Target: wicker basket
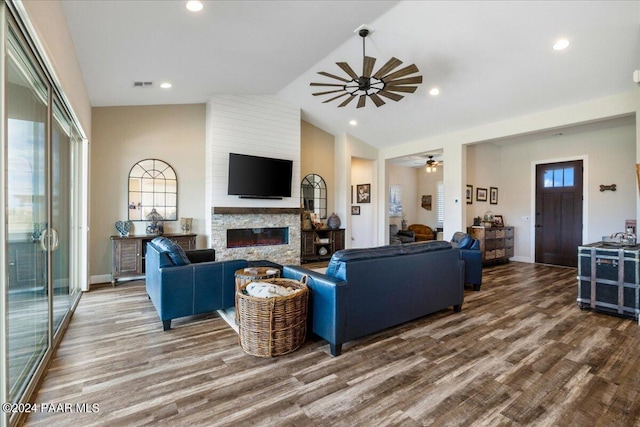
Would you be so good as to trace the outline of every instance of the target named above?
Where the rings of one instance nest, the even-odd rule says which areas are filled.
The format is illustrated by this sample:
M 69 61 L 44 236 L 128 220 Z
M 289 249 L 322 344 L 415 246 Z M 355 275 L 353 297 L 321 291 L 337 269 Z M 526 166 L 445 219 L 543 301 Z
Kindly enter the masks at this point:
M 300 282 L 293 280 L 280 278 L 261 280 L 263 282 L 303 290 L 291 295 L 283 297 L 265 298 L 254 297 L 241 293 L 250 283 L 242 284 L 237 294 L 237 302 L 236 309 L 240 320 L 239 325 L 239 342 L 245 352 L 252 355 L 262 357 L 270 357 L 284 355 L 292 352 L 301 346 L 306 338 L 308 292 L 307 279 L 305 275 Z

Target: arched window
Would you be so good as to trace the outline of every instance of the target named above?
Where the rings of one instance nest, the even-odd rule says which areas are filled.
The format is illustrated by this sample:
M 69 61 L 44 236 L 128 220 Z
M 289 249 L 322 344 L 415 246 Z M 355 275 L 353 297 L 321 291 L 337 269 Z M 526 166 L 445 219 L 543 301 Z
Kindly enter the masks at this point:
M 146 159 L 138 162 L 130 169 L 129 180 L 128 218 L 132 221 L 142 221 L 151 220 L 150 216 L 154 216 L 156 221 L 158 213 L 163 221 L 177 220 L 177 178 L 174 169 L 166 162 L 156 159 Z

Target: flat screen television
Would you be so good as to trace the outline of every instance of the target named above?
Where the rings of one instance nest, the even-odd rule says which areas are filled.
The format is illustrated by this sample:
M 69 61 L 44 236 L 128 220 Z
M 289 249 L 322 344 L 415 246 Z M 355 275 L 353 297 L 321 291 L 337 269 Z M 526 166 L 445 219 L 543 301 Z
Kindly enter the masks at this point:
M 290 160 L 262 157 L 241 154 L 229 153 L 229 160 L 228 189 L 228 195 L 237 195 L 243 198 L 254 198 L 281 199 L 284 197 L 291 197 L 292 175 L 292 170 L 293 162 Z

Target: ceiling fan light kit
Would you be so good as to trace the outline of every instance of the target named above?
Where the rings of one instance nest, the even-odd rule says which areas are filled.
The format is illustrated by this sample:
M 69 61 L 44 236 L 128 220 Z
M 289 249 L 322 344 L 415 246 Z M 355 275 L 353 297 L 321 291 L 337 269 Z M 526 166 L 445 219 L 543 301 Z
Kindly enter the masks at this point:
M 439 164 L 439 162 L 438 161 L 433 159 L 434 156 L 430 155 L 425 165 L 426 172 L 429 173 L 436 172 L 436 168 Z
M 317 73 L 321 75 L 342 82 L 340 83 L 310 83 L 310 86 L 331 87 L 336 89 L 313 93 L 314 96 L 320 96 L 337 94 L 322 102 L 325 103 L 344 98 L 338 107 L 344 107 L 358 97 L 357 108 L 365 107 L 367 98 L 369 97 L 378 108 L 386 103 L 381 96 L 397 102 L 405 96 L 398 93 L 414 93 L 417 88 L 416 84 L 422 83 L 422 75 L 407 77 L 411 74 L 420 72 L 415 64 L 410 65 L 395 71 L 403 62 L 394 57 L 388 60 L 377 72 L 373 72 L 377 58 L 366 56 L 365 44 L 366 38 L 373 30 L 363 25 L 356 30 L 363 41 L 363 57 L 362 74 L 359 76 L 347 62 L 336 62 L 339 68 L 346 73 L 348 77 L 343 77 L 323 71 Z

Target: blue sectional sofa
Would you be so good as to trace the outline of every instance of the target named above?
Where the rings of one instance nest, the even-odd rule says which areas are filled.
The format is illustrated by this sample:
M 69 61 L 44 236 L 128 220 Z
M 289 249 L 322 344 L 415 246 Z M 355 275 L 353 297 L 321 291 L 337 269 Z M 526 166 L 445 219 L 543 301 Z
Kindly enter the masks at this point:
M 453 248 L 451 242 L 429 241 L 364 249 L 345 249 L 333 254 L 325 275 L 297 266 L 284 266 L 283 277 L 300 280 L 303 275 L 308 275 L 310 292 L 308 317 L 311 331 L 329 342 L 331 354 L 335 356 L 340 354 L 344 343 L 450 307 L 460 312 L 464 297 L 464 262 L 460 258 L 458 249 Z

